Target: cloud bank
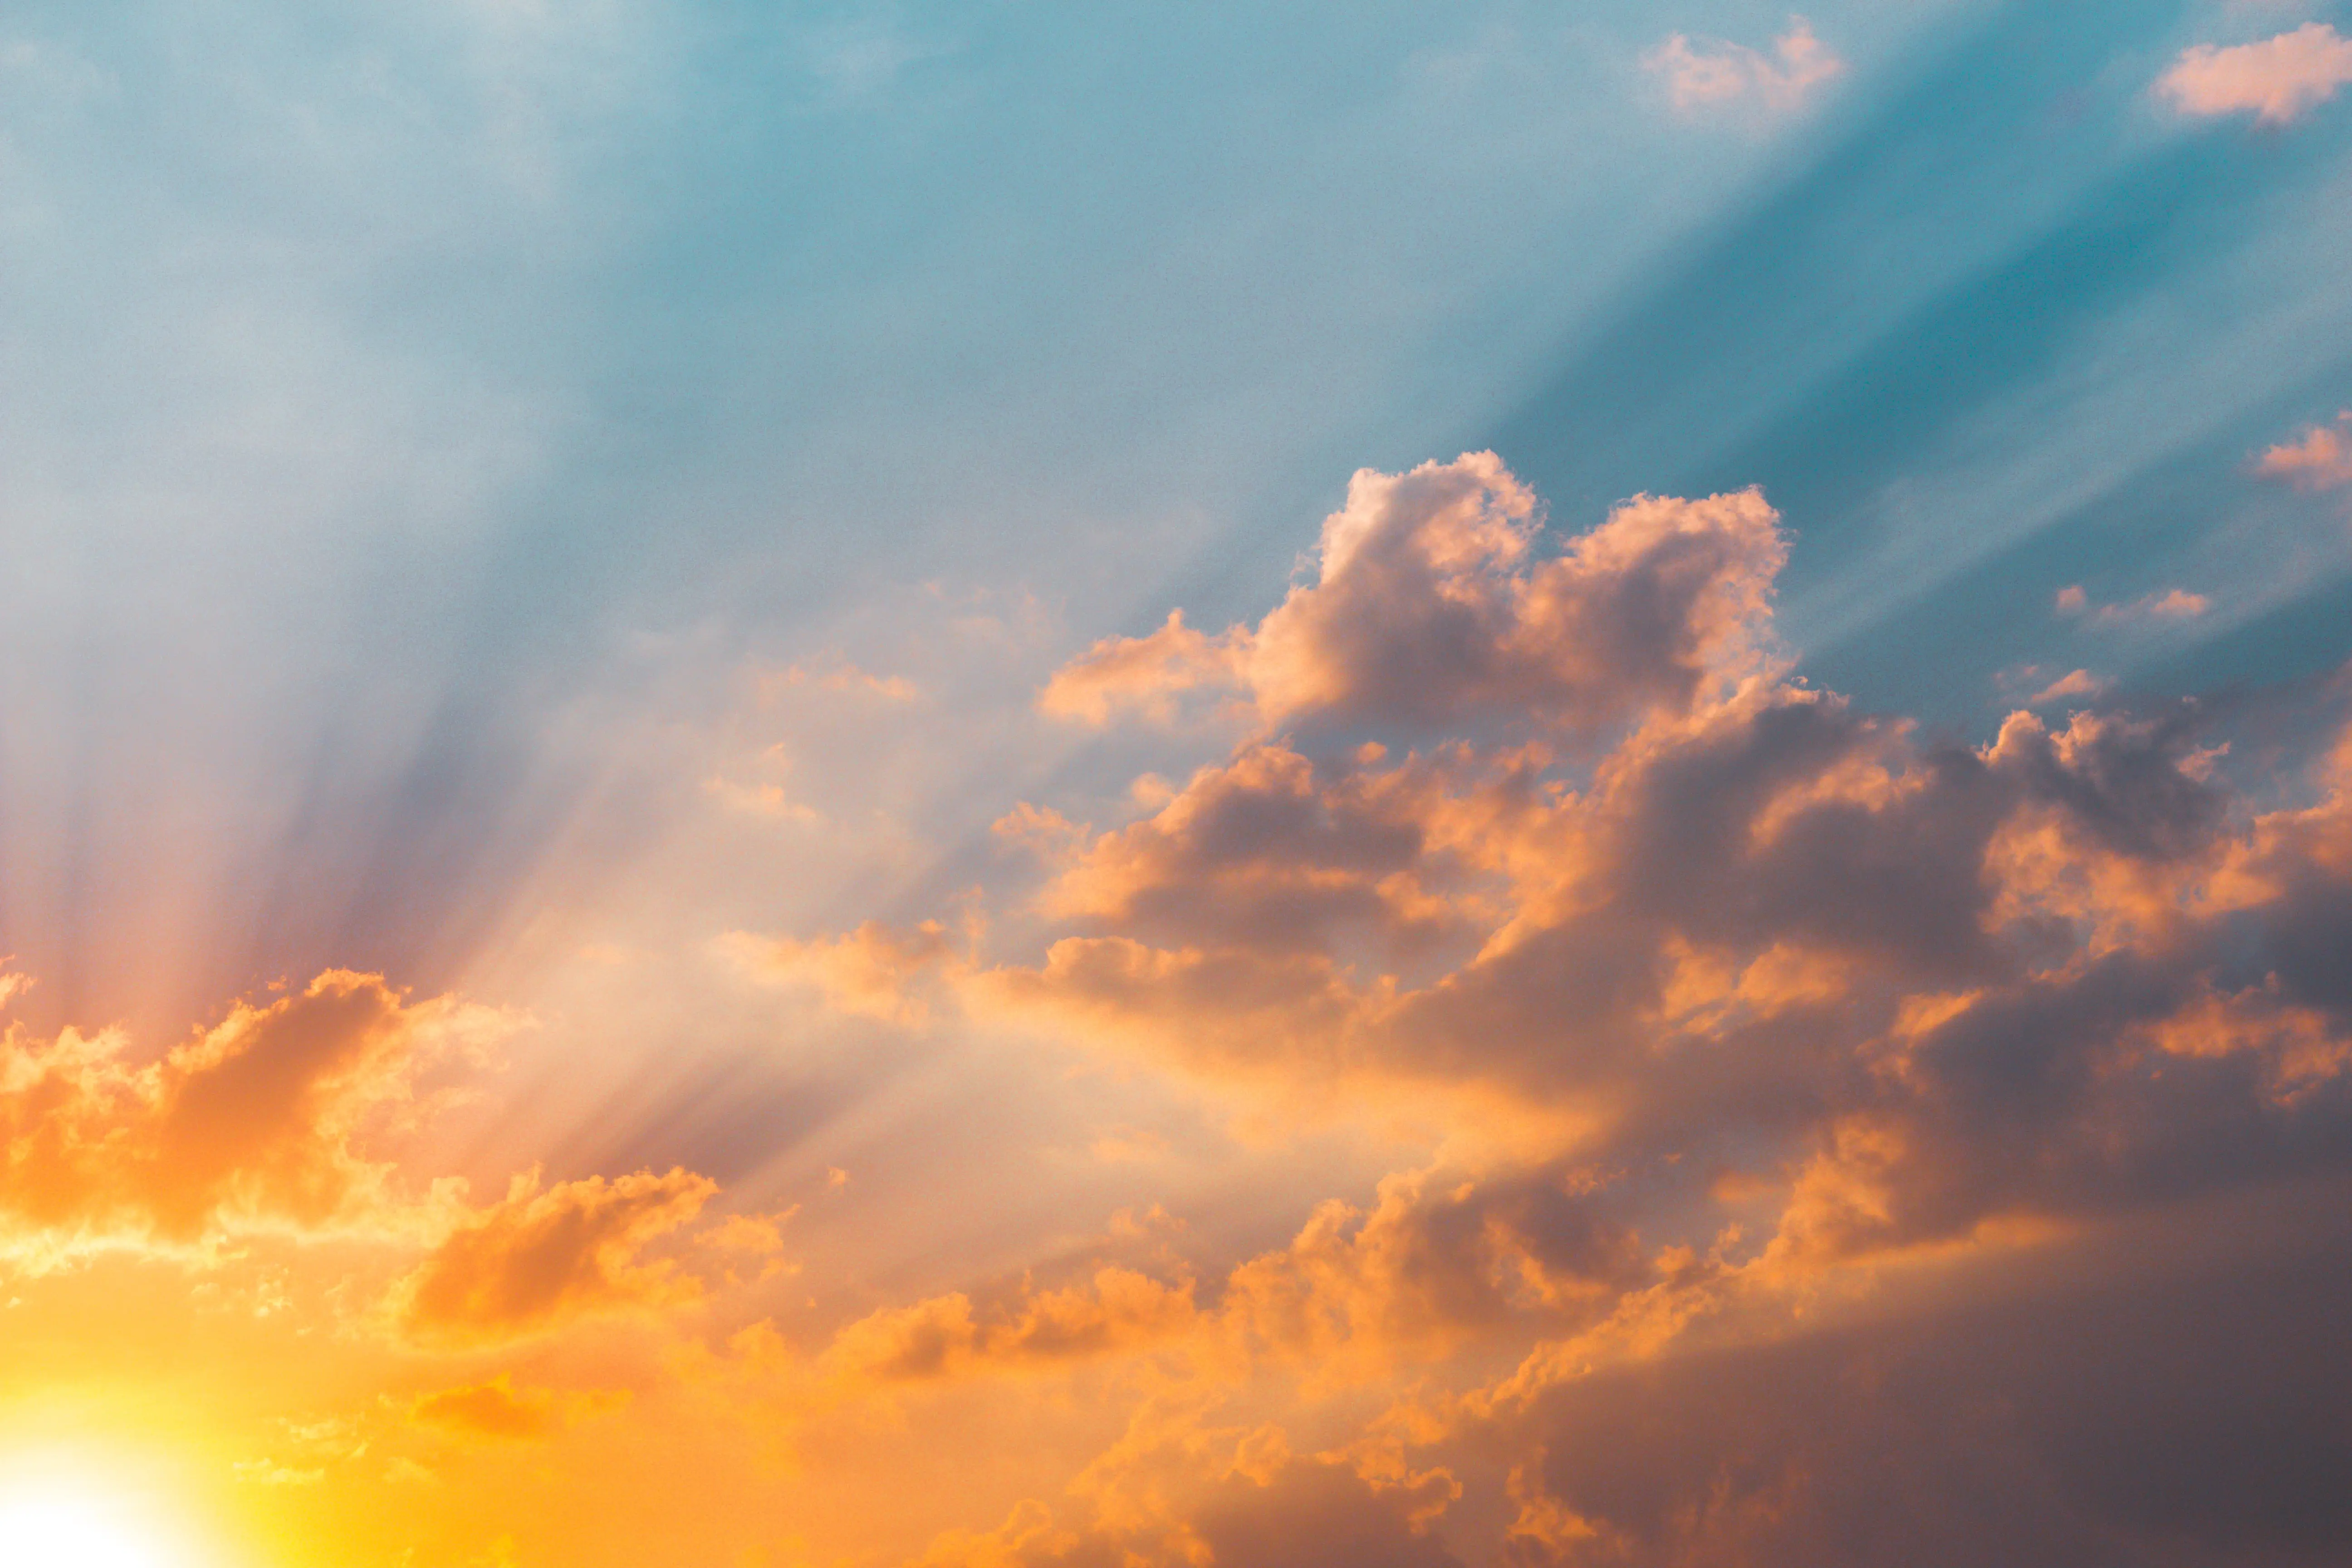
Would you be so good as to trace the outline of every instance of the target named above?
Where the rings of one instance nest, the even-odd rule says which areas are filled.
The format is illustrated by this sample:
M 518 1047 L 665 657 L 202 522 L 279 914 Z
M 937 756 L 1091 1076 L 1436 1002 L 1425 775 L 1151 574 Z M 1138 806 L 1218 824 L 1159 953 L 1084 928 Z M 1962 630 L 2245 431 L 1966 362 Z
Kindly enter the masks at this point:
M 2273 1560 L 2267 1524 L 2102 1467 L 2089 1436 L 2130 1402 L 2082 1303 L 2239 1245 L 2210 1215 L 2346 1189 L 2352 1165 L 2352 738 L 2332 697 L 2295 771 L 2238 776 L 2221 710 L 2192 700 L 2123 706 L 2088 679 L 2044 693 L 2083 700 L 2063 724 L 2016 711 L 1979 745 L 1867 711 L 1797 677 L 1770 625 L 1786 535 L 1762 494 L 1635 499 L 1564 541 L 1492 453 L 1395 475 L 1360 473 L 1323 529 L 1313 573 L 1260 620 L 1207 635 L 1175 612 L 1151 634 L 1098 643 L 1052 677 L 1039 702 L 1061 719 L 1228 739 L 1181 784 L 1139 791 L 1134 819 L 1097 831 L 1032 805 L 1011 819 L 1037 865 L 1034 948 L 951 956 L 880 927 L 789 950 L 854 975 L 837 1005 L 916 1026 L 943 1005 L 1309 1121 L 1422 1126 L 1454 1155 L 1390 1179 L 1370 1209 L 1330 1205 L 1284 1247 L 1208 1274 L 1125 1269 L 982 1305 L 963 1292 L 874 1312 L 814 1356 L 812 1373 L 904 1389 L 1150 1363 L 1169 1389 L 1075 1489 L 1090 1502 L 1065 1525 L 1042 1503 L 992 1535 L 943 1538 L 931 1561 L 1045 1563 L 1183 1553 L 1219 1562 L 1300 1561 L 1318 1518 L 1354 1520 L 1361 1561 L 1542 1563 L 2013 1560 Z M 2018 1280 L 2062 1257 L 2084 1270 L 2017 1342 L 1973 1286 L 1906 1308 L 1870 1282 L 1884 1276 Z M 1959 1421 L 1969 1376 L 1937 1365 L 1943 1345 L 2018 1401 L 1939 1470 L 1916 1436 L 1884 1451 L 1906 1400 Z M 2315 1541 L 2346 1539 L 2315 1486 L 2338 1439 L 2308 1436 L 2278 1500 Z M 2003 1443 L 2061 1467 L 2015 1519 L 1975 1513 L 1965 1489 L 2007 1485 Z M 2307 1285 L 2267 1305 L 2219 1286 L 2230 1312 L 2308 1344 L 2321 1315 Z M 2071 1356 L 2094 1368 L 2095 1418 L 2033 1395 L 2032 1382 Z M 2303 1280 L 2334 1244 L 2288 1229 L 2245 1266 Z M 1825 1404 L 1797 1388 L 1861 1376 L 1886 1364 L 1906 1392 Z M 2185 617 L 2204 605 L 2183 590 L 2119 606 L 2116 617 Z M 1645 1399 L 1655 1439 L 1602 1436 Z M 2152 1329 L 2145 1352 L 2172 1366 L 2185 1348 Z M 2127 1256 L 2129 1234 L 2167 1236 L 2158 1256 Z

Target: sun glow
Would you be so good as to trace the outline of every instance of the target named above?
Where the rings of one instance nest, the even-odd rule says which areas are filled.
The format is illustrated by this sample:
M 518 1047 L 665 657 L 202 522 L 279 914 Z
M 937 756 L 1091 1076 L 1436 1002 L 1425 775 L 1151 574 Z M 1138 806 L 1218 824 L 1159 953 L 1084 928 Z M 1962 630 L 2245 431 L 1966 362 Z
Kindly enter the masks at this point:
M 162 1545 L 141 1521 L 126 1516 L 128 1509 L 90 1496 L 64 1493 L 44 1495 L 26 1489 L 0 1495 L 0 1559 L 11 1568 L 190 1568 L 189 1557 Z

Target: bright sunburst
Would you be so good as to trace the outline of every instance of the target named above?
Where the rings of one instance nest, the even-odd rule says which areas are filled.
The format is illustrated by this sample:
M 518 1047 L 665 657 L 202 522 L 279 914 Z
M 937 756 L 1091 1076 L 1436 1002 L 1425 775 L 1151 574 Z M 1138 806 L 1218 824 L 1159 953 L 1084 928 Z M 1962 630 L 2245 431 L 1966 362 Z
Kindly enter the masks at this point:
M 124 1508 L 90 1496 L 68 1494 L 42 1495 L 29 1489 L 0 1496 L 0 1557 L 12 1568 L 185 1568 L 186 1555 L 163 1548 L 142 1523 L 128 1516 Z

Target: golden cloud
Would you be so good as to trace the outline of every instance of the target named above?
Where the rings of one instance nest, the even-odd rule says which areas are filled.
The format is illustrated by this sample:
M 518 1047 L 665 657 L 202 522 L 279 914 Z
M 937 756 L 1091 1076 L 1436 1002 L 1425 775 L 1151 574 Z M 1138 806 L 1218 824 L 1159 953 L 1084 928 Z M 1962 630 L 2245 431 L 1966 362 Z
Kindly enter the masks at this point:
M 383 1217 L 391 1164 L 364 1152 L 370 1138 L 395 1131 L 428 1109 L 417 1096 L 421 1075 L 448 1059 L 476 1059 L 520 1024 L 516 1016 L 442 997 L 415 1003 L 374 975 L 330 970 L 299 992 L 260 1007 L 239 1003 L 221 1023 L 147 1066 L 131 1065 L 128 1040 L 115 1030 L 87 1037 L 70 1028 L 43 1042 L 13 1026 L 0 1045 L 0 1132 L 5 1135 L 5 1166 L 0 1169 L 0 1214 L 16 1236 L 20 1256 L 115 1243 L 191 1246 L 212 1233 L 264 1228 L 315 1230 Z
M 610 1180 L 596 1175 L 541 1189 L 536 1173 L 516 1178 L 506 1198 L 455 1228 L 394 1291 L 394 1313 L 402 1331 L 424 1342 L 456 1345 L 497 1343 L 551 1330 L 583 1318 L 679 1304 L 698 1297 L 701 1282 L 668 1258 L 646 1258 L 647 1247 L 692 1221 L 718 1188 L 710 1179 L 682 1168 L 661 1173 L 645 1171 Z

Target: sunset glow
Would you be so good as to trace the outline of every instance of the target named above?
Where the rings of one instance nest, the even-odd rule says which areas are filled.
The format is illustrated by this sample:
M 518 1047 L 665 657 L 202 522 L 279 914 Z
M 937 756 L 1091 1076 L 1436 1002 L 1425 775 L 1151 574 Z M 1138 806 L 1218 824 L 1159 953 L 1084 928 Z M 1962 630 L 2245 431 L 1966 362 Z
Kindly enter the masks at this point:
M 0 1494 L 0 1552 L 10 1564 L 28 1568 L 194 1568 L 193 1559 L 163 1546 L 124 1516 L 126 1505 L 100 1497 L 68 1494 L 48 1496 Z
M 1463 1 L 1283 6 L 709 0 L 28 0 L 0 14 L 0 1568 L 2342 1568 L 2352 1539 L 2352 0 Z

